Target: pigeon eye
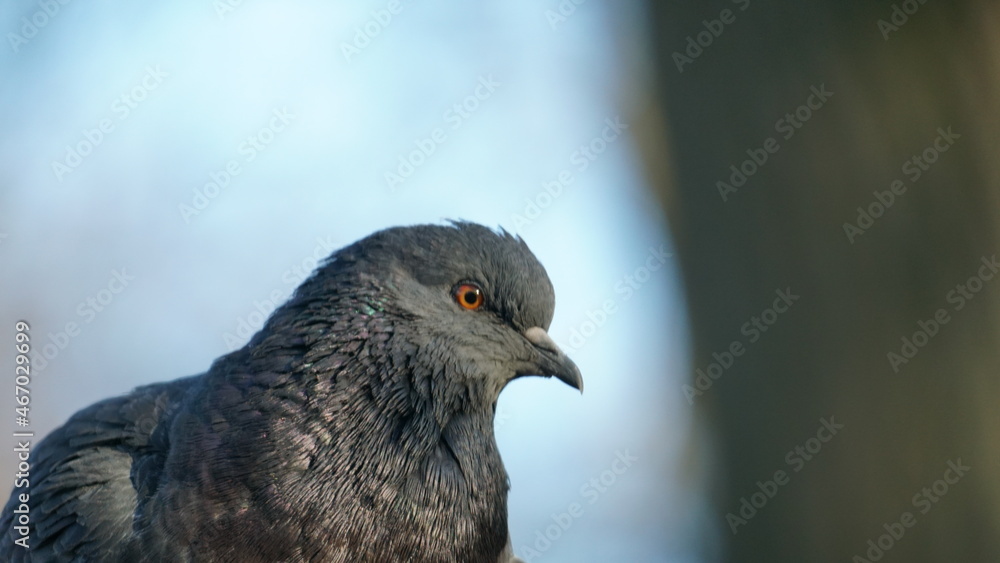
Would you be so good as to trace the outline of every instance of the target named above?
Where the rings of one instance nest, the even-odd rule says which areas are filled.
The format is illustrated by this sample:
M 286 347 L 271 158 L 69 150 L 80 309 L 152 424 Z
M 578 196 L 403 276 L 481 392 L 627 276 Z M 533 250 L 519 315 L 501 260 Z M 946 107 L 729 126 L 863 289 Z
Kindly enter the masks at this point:
M 465 283 L 457 286 L 453 292 L 454 299 L 464 308 L 470 310 L 474 310 L 480 308 L 484 302 L 484 297 L 482 289 L 475 284 Z

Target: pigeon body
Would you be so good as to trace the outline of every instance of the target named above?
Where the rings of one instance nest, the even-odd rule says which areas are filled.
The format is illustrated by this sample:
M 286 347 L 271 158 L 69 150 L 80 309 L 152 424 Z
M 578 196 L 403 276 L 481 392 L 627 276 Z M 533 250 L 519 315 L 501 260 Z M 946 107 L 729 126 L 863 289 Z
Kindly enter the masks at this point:
M 555 376 L 581 389 L 580 372 L 546 334 L 554 309 L 554 292 L 545 271 L 521 239 L 465 222 L 448 225 L 387 228 L 333 254 L 271 317 L 245 347 L 216 360 L 205 374 L 138 388 L 130 394 L 105 400 L 77 413 L 36 447 L 32 467 L 30 550 L 14 544 L 13 511 L 20 490 L 16 488 L 1 517 L 0 560 L 60 562 L 327 562 L 494 563 L 516 561 L 510 549 L 506 504 L 508 480 L 492 433 L 497 395 L 511 379 L 524 375 Z

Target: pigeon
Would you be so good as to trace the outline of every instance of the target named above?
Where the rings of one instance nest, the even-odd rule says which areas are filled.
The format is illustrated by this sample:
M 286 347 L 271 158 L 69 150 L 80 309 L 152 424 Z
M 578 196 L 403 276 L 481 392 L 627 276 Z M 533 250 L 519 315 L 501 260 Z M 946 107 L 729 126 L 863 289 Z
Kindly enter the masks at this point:
M 546 333 L 554 314 L 554 291 L 546 272 L 521 237 L 460 220 L 446 224 L 397 227 L 379 231 L 330 255 L 272 315 L 245 346 L 217 359 L 204 374 L 144 386 L 81 410 L 31 450 L 30 487 L 15 490 L 0 517 L 0 560 L 16 562 L 187 562 L 514 563 L 506 514 L 509 480 L 495 441 L 493 420 L 500 391 L 513 379 L 528 375 L 553 376 L 582 391 L 581 371 Z M 21 494 L 29 494 L 30 520 L 23 535 L 17 529 Z

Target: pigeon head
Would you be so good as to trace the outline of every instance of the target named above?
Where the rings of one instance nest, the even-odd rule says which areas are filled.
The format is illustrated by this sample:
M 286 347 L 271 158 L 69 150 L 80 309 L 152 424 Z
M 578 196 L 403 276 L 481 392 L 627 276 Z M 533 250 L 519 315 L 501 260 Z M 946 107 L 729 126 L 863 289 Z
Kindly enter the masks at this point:
M 430 225 L 393 228 L 378 232 L 334 254 L 330 266 L 351 270 L 379 287 L 375 301 L 406 321 L 395 325 L 392 338 L 413 349 L 414 369 L 432 370 L 443 364 L 464 384 L 491 403 L 509 381 L 523 375 L 553 376 L 582 391 L 583 382 L 579 370 L 546 333 L 553 316 L 555 300 L 552 285 L 544 269 L 522 239 L 503 231 L 499 233 L 474 223 L 458 222 L 446 226 Z

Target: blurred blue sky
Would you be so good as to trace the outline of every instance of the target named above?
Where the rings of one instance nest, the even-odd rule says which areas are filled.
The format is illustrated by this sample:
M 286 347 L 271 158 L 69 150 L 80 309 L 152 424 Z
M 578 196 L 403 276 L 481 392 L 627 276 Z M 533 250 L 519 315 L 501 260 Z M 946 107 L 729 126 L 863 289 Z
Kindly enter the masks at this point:
M 92 401 L 147 383 L 205 371 L 213 359 L 245 341 L 272 299 L 282 301 L 321 256 L 383 227 L 461 218 L 511 230 L 523 236 L 549 271 L 558 297 L 551 334 L 579 363 L 587 384 L 583 397 L 553 380 L 520 379 L 503 392 L 496 435 L 511 478 L 510 523 L 516 552 L 532 561 L 693 561 L 692 493 L 678 478 L 690 420 L 679 384 L 687 369 L 687 337 L 675 262 L 658 205 L 646 191 L 628 126 L 629 71 L 621 26 L 641 20 L 630 3 L 585 2 L 557 23 L 550 18 L 560 2 L 435 2 L 203 1 L 145 3 L 41 1 L 0 3 L 0 104 L 5 118 L 0 141 L 0 283 L 3 340 L 11 343 L 15 319 L 30 321 L 37 350 L 49 344 L 50 359 L 36 361 L 31 426 L 43 434 Z M 565 531 L 550 528 L 573 502 L 583 507 Z M 625 452 L 636 459 L 620 476 L 608 471 Z M 13 462 L 5 455 L 0 480 L 6 492 L 13 477 Z

